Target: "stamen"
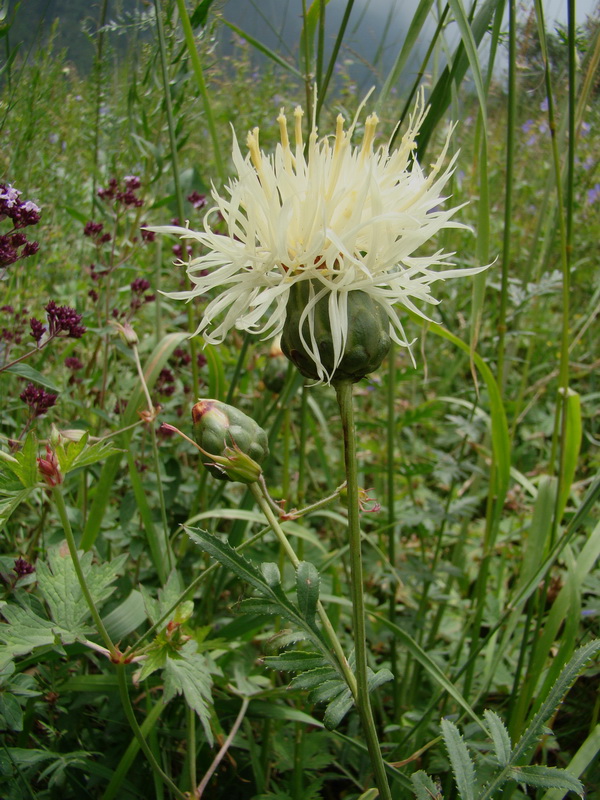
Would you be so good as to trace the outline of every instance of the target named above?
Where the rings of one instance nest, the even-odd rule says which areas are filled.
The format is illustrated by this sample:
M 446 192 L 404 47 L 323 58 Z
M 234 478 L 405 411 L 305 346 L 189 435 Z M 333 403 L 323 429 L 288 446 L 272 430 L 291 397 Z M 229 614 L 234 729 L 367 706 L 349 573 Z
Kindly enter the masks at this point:
M 296 149 L 302 151 L 303 147 L 302 124 L 303 113 L 304 115 L 303 109 L 299 106 L 297 106 L 294 111 L 295 123 L 295 135 Z
M 252 162 L 257 172 L 260 174 L 262 167 L 262 159 L 259 147 L 259 128 L 255 127 L 252 131 L 248 133 L 247 144 L 251 157 Z
M 337 117 L 336 122 L 335 146 L 334 153 L 336 154 L 340 151 L 345 139 L 345 135 L 343 130 L 345 119 L 340 113 Z
M 279 115 L 277 119 L 279 125 L 281 142 L 284 150 L 289 150 L 289 141 L 287 129 L 287 120 L 285 116 L 283 108 L 282 108 Z
M 372 150 L 372 145 L 374 140 L 376 128 L 379 121 L 377 115 L 373 112 L 367 119 L 365 123 L 365 129 L 361 152 L 361 158 L 365 158 Z

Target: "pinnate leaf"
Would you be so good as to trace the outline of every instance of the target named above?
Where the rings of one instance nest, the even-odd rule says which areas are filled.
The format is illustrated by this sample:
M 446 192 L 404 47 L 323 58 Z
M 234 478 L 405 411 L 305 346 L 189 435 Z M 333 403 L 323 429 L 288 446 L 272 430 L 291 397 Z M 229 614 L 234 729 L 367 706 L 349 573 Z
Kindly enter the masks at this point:
M 474 800 L 475 769 L 466 744 L 457 727 L 454 723 L 446 719 L 442 719 L 441 728 L 459 793 L 462 800 Z

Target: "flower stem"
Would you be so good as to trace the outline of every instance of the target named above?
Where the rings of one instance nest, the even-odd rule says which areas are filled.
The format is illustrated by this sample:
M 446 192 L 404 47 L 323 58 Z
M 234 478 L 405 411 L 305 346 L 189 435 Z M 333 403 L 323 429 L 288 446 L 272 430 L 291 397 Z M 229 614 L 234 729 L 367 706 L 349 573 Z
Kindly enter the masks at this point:
M 295 569 L 299 566 L 300 560 L 295 552 L 272 509 L 268 501 L 268 495 L 265 484 L 251 483 L 249 487 L 273 531 L 278 539 L 282 547 Z M 317 603 L 317 611 L 322 624 L 328 635 L 339 665 L 348 686 L 356 701 L 357 695 L 357 685 L 356 680 L 349 665 L 340 642 L 329 618 L 320 600 Z
M 341 416 L 344 442 L 344 455 L 347 489 L 348 530 L 351 573 L 351 595 L 353 614 L 353 629 L 356 663 L 356 674 L 357 688 L 356 703 L 359 713 L 381 800 L 391 800 L 391 795 L 369 698 L 367 671 L 366 620 L 363 590 L 363 577 L 359 512 L 359 500 L 357 468 L 356 441 L 352 395 L 352 382 L 342 381 L 336 385 L 336 394 Z
M 64 531 L 69 551 L 82 593 L 87 603 L 98 632 L 104 641 L 113 661 L 117 662 L 120 658 L 120 654 L 111 639 L 103 623 L 85 579 L 79 558 L 76 545 L 60 486 L 55 486 L 52 491 L 54 500 Z

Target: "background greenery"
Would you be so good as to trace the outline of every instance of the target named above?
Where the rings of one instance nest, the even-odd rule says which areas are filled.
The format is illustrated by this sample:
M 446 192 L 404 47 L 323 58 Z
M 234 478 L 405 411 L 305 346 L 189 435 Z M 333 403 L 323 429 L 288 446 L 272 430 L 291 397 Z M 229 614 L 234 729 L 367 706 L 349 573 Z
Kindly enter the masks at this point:
M 2 22 L 1 176 L 42 208 L 41 222 L 26 232 L 40 243 L 39 252 L 0 271 L 0 370 L 33 348 L 28 319 L 44 319 L 49 300 L 76 308 L 87 330 L 80 339 L 60 338 L 0 374 L 2 474 L 2 627 L 0 786 L 4 797 L 179 797 L 209 777 L 205 797 L 261 798 L 370 798 L 371 768 L 353 711 L 332 732 L 324 727 L 324 674 L 287 670 L 285 659 L 307 650 L 305 618 L 281 604 L 266 610 L 263 564 L 278 563 L 287 602 L 303 606 L 293 567 L 245 487 L 208 478 L 193 447 L 159 426 L 165 421 L 191 434 L 190 409 L 199 395 L 227 400 L 256 419 L 270 435 L 271 456 L 265 470 L 271 496 L 297 509 L 333 493 L 342 481 L 341 427 L 332 391 L 326 387 L 303 388 L 301 379 L 262 342 L 234 335 L 219 349 L 191 339 L 205 301 L 184 306 L 159 294 L 185 286 L 185 275 L 173 265 L 175 240 L 144 241 L 140 227 L 184 218 L 202 225 L 198 198 L 230 173 L 231 123 L 239 136 L 258 124 L 265 150 L 277 141 L 279 108 L 305 103 L 315 80 L 320 88 L 320 131 L 332 130 L 339 110 L 351 119 L 362 97 L 336 39 L 319 35 L 327 3 L 297 4 L 305 25 L 292 55 L 271 50 L 225 23 L 216 6 L 206 1 L 188 8 L 195 47 L 186 42 L 180 4 L 160 4 L 162 37 L 151 5 L 139 25 L 102 28 L 100 16 L 88 23 L 90 66 L 62 48 L 63 22 L 46 48 L 17 47 L 34 4 L 15 5 Z M 397 349 L 381 370 L 356 386 L 360 482 L 370 495 L 362 520 L 371 667 L 395 675 L 374 692 L 375 715 L 395 797 L 563 797 L 575 784 L 543 768 L 565 768 L 598 798 L 600 740 L 597 647 L 600 580 L 598 371 L 600 149 L 598 92 L 599 26 L 593 18 L 579 28 L 545 31 L 542 3 L 506 17 L 501 1 L 472 6 L 419 4 L 403 48 L 368 105 L 379 111 L 382 142 L 411 107 L 411 92 L 423 81 L 433 105 L 418 146 L 422 163 L 433 160 L 449 120 L 460 120 L 452 145 L 462 151 L 452 183 L 452 203 L 469 202 L 460 215 L 476 232 L 445 231 L 432 246 L 453 250 L 460 265 L 493 264 L 479 279 L 446 284 L 429 328 L 407 318 L 418 366 Z M 345 510 L 336 500 L 283 526 L 298 555 L 319 570 L 321 599 L 345 648 L 351 649 Z M 71 533 L 85 555 L 81 565 L 109 637 L 135 663 L 110 663 L 64 543 Z M 88 432 L 86 447 L 60 442 L 64 485 L 50 490 L 37 471 L 54 427 Z M 440 23 L 412 84 L 403 71 L 425 17 Z M 156 418 L 148 411 L 133 350 L 115 332 L 110 320 L 133 324 Z M 138 207 L 99 198 L 98 190 L 139 175 Z M 28 382 L 59 397 L 49 412 L 35 419 L 20 396 Z M 244 548 L 245 558 L 216 550 L 203 530 Z M 236 733 L 214 775 L 207 771 L 233 728 Z M 110 241 L 83 235 L 89 221 L 102 223 Z M 194 541 L 183 532 L 183 524 L 197 528 Z M 503 55 L 508 74 L 493 68 Z

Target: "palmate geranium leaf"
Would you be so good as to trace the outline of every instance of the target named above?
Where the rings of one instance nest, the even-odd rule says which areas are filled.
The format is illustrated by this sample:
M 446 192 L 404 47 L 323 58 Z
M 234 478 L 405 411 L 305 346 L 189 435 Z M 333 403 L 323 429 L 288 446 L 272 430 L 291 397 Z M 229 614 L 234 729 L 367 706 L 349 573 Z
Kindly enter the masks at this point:
M 18 479 L 24 488 L 32 488 L 38 484 L 39 480 L 39 476 L 37 466 L 38 446 L 37 439 L 31 431 L 27 436 L 21 449 L 17 451 L 9 457 L 7 456 L 3 457 L 1 463 L 3 468 L 11 471 Z
M 81 590 L 71 558 L 66 548 L 55 547 L 48 552 L 48 563 L 38 561 L 36 568 L 39 588 L 49 606 L 51 618 L 63 628 L 82 637 L 90 631 L 84 623 L 90 615 L 89 608 Z M 128 557 L 125 553 L 108 563 L 98 564 L 91 563 L 94 555 L 90 552 L 81 556 L 81 565 L 89 590 L 95 602 L 99 607 L 115 590 L 110 585 L 121 571 Z
M 177 653 L 168 654 L 163 671 L 164 683 L 164 702 L 166 703 L 176 694 L 183 694 L 188 705 L 195 710 L 199 717 L 208 741 L 211 745 L 214 739 L 210 725 L 210 710 L 212 703 L 212 683 L 211 672 L 215 672 L 215 668 L 204 654 L 197 652 L 197 644 L 193 641 L 187 641 Z
M 33 490 L 32 488 L 23 488 L 21 484 L 16 480 L 12 480 L 6 476 L 0 475 L 0 531 L 18 506 L 27 499 Z
M 56 447 L 56 453 L 61 473 L 66 474 L 78 468 L 91 465 L 103 460 L 121 451 L 111 441 L 102 441 L 88 444 L 88 435 L 86 432 L 78 442 L 69 441 L 64 445 L 60 442 Z
M 0 641 L 3 645 L 0 649 L 0 669 L 14 658 L 28 654 L 37 648 L 44 647 L 50 647 L 62 644 L 70 644 L 78 638 L 76 634 L 63 628 L 59 625 L 38 615 L 31 608 L 6 603 L 0 606 L 0 612 L 8 624 L 0 624 Z

